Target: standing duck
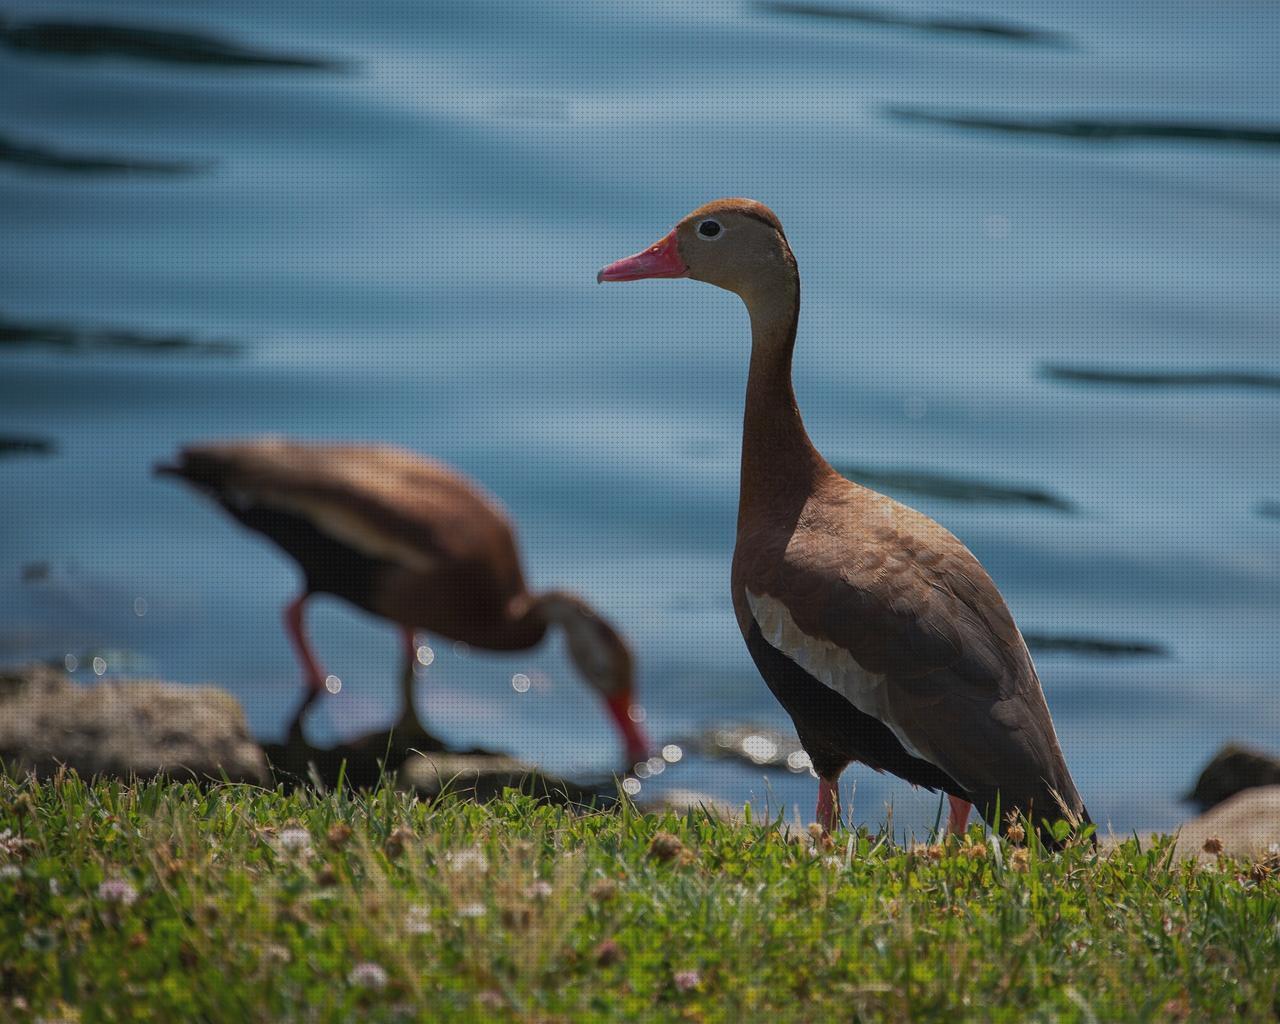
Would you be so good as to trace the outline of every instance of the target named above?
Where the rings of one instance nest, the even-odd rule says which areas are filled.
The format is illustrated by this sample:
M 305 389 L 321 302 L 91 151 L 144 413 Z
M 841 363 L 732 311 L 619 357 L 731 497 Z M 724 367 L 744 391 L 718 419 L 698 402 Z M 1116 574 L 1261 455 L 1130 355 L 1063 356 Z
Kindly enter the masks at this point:
M 327 676 L 308 644 L 303 619 L 305 602 L 315 593 L 329 593 L 399 626 L 403 640 L 402 715 L 395 729 L 398 740 L 433 742 L 417 718 L 413 697 L 417 629 L 493 652 L 534 648 L 554 624 L 565 630 L 569 654 L 586 681 L 601 694 L 625 744 L 628 765 L 648 757 L 648 743 L 633 716 L 633 659 L 619 632 L 580 598 L 558 590 L 534 595 L 526 588 L 513 530 L 501 506 L 474 483 L 441 464 L 390 446 L 306 443 L 273 438 L 185 447 L 175 464 L 157 466 L 157 472 L 179 477 L 210 495 L 241 523 L 271 539 L 301 566 L 305 582 L 300 595 L 285 607 L 284 623 L 303 667 L 307 690 L 290 728 L 290 742 L 300 740 L 303 714 L 325 689 Z
M 797 265 L 777 216 L 764 205 L 747 199 L 723 199 L 695 210 L 652 247 L 600 270 L 598 282 L 689 277 L 740 295 L 749 311 L 752 341 L 744 420 L 737 536 L 731 575 L 734 610 L 750 654 L 774 695 L 788 712 L 819 779 L 816 819 L 830 831 L 840 820 L 838 777 L 853 760 L 949 796 L 949 831 L 963 833 L 973 805 L 994 828 L 1006 814 L 1026 815 L 1052 843 L 1047 821 L 1088 822 L 1087 812 L 1067 768 L 1031 657 L 999 591 L 972 553 L 946 529 L 919 512 L 839 476 L 808 438 L 793 392 L 791 368 L 801 288 Z

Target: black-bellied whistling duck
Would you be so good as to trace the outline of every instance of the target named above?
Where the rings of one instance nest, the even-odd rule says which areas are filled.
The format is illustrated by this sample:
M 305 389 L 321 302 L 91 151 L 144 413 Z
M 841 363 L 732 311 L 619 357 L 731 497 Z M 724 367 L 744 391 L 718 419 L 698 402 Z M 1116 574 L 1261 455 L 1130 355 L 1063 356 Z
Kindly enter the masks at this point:
M 633 717 L 633 658 L 619 632 L 580 598 L 560 590 L 531 595 L 525 584 L 513 530 L 500 505 L 475 484 L 441 464 L 390 446 L 310 443 L 264 438 L 183 448 L 176 464 L 157 466 L 157 472 L 178 476 L 210 495 L 244 525 L 270 538 L 299 564 L 306 579 L 301 594 L 285 608 L 285 624 L 303 666 L 307 691 L 290 728 L 290 740 L 300 739 L 303 713 L 324 690 L 327 677 L 307 642 L 303 621 L 304 604 L 313 593 L 330 593 L 400 626 L 404 645 L 403 712 L 395 731 L 398 739 L 430 738 L 417 716 L 413 700 L 417 629 L 492 652 L 526 650 L 538 644 L 553 624 L 564 628 L 570 656 L 587 682 L 600 692 L 624 741 L 629 765 L 648 757 L 648 743 Z
M 997 588 L 973 555 L 949 531 L 915 510 L 841 477 L 819 454 L 806 433 L 792 388 L 791 367 L 801 289 L 797 265 L 778 219 L 768 208 L 749 199 L 723 199 L 694 210 L 653 247 L 601 269 L 598 281 L 689 277 L 739 294 L 750 314 L 752 342 L 744 421 L 737 537 L 732 567 L 733 605 L 753 661 L 792 719 L 820 782 L 816 817 L 829 830 L 840 822 L 838 776 L 853 760 L 949 795 L 951 832 L 964 832 L 973 804 L 994 828 L 1007 813 L 1026 814 L 1051 842 L 1045 821 L 1088 822 L 1087 813 L 1065 763 L 1028 649 Z

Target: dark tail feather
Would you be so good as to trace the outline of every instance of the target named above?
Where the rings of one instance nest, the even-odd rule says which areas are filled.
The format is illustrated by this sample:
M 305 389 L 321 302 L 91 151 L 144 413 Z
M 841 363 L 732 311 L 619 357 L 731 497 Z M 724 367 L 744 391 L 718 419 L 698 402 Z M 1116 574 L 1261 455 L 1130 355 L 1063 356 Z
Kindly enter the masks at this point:
M 992 828 L 1004 832 L 1012 821 L 1021 824 L 1024 818 L 1034 827 L 1044 848 L 1056 851 L 1062 849 L 1064 843 L 1053 835 L 1052 827 L 1059 821 L 1066 820 L 1071 826 L 1073 835 L 1093 822 L 1083 802 L 1069 777 L 1062 790 L 1045 783 L 1034 792 L 1009 793 L 993 792 L 972 800 L 982 816 Z M 1096 847 L 1096 837 L 1092 841 Z
M 225 486 L 227 474 L 230 468 L 227 459 L 214 451 L 198 448 L 184 448 L 173 462 L 161 462 L 154 465 L 153 473 L 158 476 L 171 476 L 180 478 L 200 488 L 215 492 L 219 491 Z

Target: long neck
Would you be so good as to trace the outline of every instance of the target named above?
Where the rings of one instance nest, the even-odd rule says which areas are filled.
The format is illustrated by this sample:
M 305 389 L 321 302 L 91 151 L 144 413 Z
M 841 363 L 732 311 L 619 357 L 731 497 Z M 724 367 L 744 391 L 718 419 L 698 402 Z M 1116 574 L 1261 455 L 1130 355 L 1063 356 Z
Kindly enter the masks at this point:
M 550 622 L 544 602 L 548 595 L 544 594 L 534 595 L 526 592 L 508 603 L 505 612 L 503 633 L 509 649 L 516 650 L 528 649 L 541 642 L 547 632 Z
M 739 526 L 750 512 L 762 507 L 776 507 L 780 501 L 809 493 L 806 485 L 825 463 L 807 435 L 793 390 L 791 369 L 799 309 L 799 277 L 792 263 L 788 278 L 771 288 L 743 295 L 751 319 L 752 347 L 745 406 L 740 486 Z

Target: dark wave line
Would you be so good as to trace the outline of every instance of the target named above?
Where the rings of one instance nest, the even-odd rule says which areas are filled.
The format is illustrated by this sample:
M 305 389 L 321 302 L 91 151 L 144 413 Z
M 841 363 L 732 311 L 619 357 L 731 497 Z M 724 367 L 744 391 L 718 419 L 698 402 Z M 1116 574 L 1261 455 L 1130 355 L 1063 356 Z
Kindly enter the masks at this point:
M 22 24 L 0 23 L 0 43 L 14 50 L 65 57 L 87 58 L 116 57 L 156 62 L 223 67 L 265 67 L 313 70 L 334 70 L 343 68 L 345 63 L 329 58 L 255 50 L 215 36 L 178 31 L 110 24 L 79 22 L 33 22 Z
M 837 470 L 846 477 L 865 486 L 961 502 L 980 504 L 1024 505 L 1046 508 L 1062 512 L 1075 512 L 1075 505 L 1067 499 L 1046 490 L 991 483 L 979 480 L 905 469 L 889 468 L 880 469 L 855 466 L 837 466 Z
M 26 455 L 45 456 L 54 454 L 58 447 L 53 440 L 43 437 L 15 435 L 0 435 L 0 457 L 22 456 Z
M 1280 375 L 1263 372 L 1233 371 L 1161 371 L 1115 370 L 1047 364 L 1041 368 L 1041 375 L 1050 380 L 1071 383 L 1112 385 L 1149 388 L 1236 388 L 1280 390 Z
M 210 165 L 175 161 L 157 161 L 108 155 L 68 152 L 0 136 L 0 162 L 23 168 L 45 171 L 86 174 L 123 174 L 134 173 L 154 175 L 182 175 L 194 173 Z
M 828 20 L 851 21 L 880 26 L 902 28 L 927 32 L 972 35 L 1014 42 L 1058 46 L 1072 46 L 1069 38 L 1060 33 L 981 18 L 933 16 L 920 16 L 885 8 L 858 6 L 832 6 L 783 0 L 764 0 L 754 5 L 757 9 L 773 14 Z
M 1280 145 L 1280 126 L 1236 126 L 1186 122 L 1142 121 L 1115 121 L 1062 118 L 1024 118 L 945 113 L 926 109 L 894 106 L 885 109 L 887 116 L 902 121 L 919 122 L 1009 134 L 1052 136 L 1090 142 L 1106 142 L 1140 140 L 1170 140 L 1215 143 L 1237 143 L 1272 146 Z
M 108 350 L 143 352 L 159 354 L 185 352 L 210 355 L 232 355 L 241 351 L 241 344 L 225 339 L 204 340 L 178 334 L 152 334 L 120 329 L 84 328 L 57 322 L 22 322 L 0 318 L 0 349 L 48 348 L 69 352 Z
M 1162 646 L 1152 642 L 1132 640 L 1112 640 L 1083 636 L 1048 634 L 1024 633 L 1024 639 L 1031 650 L 1040 653 L 1060 653 L 1099 657 L 1167 657 L 1168 651 Z

